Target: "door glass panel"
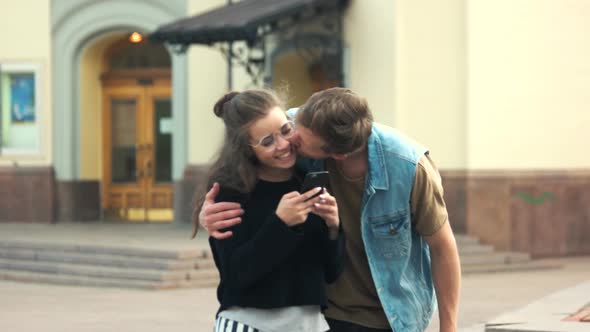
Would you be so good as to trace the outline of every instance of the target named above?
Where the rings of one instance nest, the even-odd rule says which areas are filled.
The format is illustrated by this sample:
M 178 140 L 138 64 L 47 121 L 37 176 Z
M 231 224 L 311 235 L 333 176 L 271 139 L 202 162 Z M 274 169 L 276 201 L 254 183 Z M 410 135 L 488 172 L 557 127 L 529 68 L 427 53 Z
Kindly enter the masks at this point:
M 112 146 L 112 183 L 123 183 L 136 182 L 137 178 L 136 173 L 136 103 L 135 99 L 113 99 L 111 107 L 112 112 L 111 121 L 111 126 L 112 130 L 111 134 Z
M 163 98 L 154 100 L 154 118 L 155 158 L 155 177 L 154 181 L 158 183 L 168 182 L 172 181 L 172 119 L 171 102 L 169 98 Z

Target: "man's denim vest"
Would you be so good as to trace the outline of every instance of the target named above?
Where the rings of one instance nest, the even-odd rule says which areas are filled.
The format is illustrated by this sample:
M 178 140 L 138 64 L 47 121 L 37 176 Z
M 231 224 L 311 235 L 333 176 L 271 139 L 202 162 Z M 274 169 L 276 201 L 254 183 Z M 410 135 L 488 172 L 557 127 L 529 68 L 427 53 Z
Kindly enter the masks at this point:
M 411 225 L 410 199 L 418 161 L 428 151 L 391 128 L 374 124 L 368 143 L 369 169 L 367 175 L 361 210 L 361 230 L 367 256 L 376 289 L 385 313 L 392 328 L 397 332 L 424 331 L 428 325 L 435 306 L 435 298 L 428 245 Z M 301 160 L 298 165 L 310 171 L 321 170 L 324 166 L 323 161 L 313 160 Z

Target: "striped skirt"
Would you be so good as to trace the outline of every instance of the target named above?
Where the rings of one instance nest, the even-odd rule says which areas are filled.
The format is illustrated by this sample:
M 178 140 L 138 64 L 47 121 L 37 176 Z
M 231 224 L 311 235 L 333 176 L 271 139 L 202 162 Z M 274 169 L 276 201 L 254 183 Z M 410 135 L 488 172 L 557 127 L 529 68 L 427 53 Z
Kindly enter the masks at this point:
M 236 321 L 232 320 L 222 317 L 218 317 L 215 324 L 214 332 L 262 332 L 257 329 Z

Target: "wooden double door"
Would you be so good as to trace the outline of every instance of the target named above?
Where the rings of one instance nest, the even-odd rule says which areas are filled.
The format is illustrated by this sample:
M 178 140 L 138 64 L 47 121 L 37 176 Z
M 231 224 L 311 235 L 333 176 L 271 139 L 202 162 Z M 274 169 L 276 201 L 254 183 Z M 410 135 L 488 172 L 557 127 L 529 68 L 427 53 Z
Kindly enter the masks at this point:
M 102 204 L 107 219 L 133 221 L 170 222 L 173 218 L 172 155 L 173 130 L 170 83 L 166 79 L 162 82 L 149 80 L 149 84 L 142 84 L 142 80 L 131 81 L 132 84 L 111 83 L 103 84 L 103 161 Z

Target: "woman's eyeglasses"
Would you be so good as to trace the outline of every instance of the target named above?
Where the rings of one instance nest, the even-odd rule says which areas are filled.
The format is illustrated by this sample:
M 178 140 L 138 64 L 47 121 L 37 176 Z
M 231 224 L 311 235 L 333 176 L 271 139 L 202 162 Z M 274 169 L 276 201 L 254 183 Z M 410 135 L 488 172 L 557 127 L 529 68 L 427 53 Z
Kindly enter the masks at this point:
M 282 138 L 287 139 L 291 138 L 295 132 L 295 126 L 293 121 L 288 121 L 280 127 L 280 128 L 277 132 L 263 137 L 259 140 L 257 144 L 251 144 L 252 147 L 260 147 L 266 150 L 271 150 L 275 148 L 277 140 L 277 135 L 280 135 Z

